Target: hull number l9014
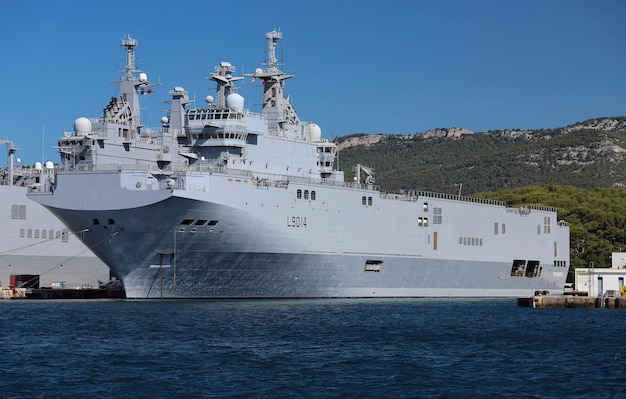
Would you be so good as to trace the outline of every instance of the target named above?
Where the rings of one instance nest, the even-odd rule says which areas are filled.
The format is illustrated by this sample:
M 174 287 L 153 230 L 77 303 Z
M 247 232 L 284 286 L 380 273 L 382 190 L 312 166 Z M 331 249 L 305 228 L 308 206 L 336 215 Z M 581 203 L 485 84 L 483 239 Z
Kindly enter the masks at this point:
M 294 216 L 289 217 L 288 215 L 287 220 L 287 227 L 305 228 L 307 225 L 307 221 L 306 217 Z

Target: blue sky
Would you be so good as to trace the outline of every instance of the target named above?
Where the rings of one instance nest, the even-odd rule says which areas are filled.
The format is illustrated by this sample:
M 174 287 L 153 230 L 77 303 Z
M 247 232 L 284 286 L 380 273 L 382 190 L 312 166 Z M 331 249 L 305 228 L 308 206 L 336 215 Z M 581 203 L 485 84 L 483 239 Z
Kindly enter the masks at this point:
M 194 1 L 0 1 L 0 75 L 2 91 L 0 136 L 14 141 L 23 164 L 44 160 L 59 161 L 54 145 L 64 131 L 72 131 L 74 120 L 80 116 L 99 117 L 118 87 L 109 83 L 118 80 L 125 59 L 119 40 L 128 34 L 139 41 L 136 64 L 154 82 L 162 82 L 152 95 L 143 97 L 143 123 L 154 128 L 165 113 L 169 90 L 178 85 L 186 88 L 200 107 L 212 86 L 206 79 L 220 61 L 230 61 L 240 73 L 251 72 L 266 59 L 265 31 L 282 30 L 284 39 L 278 51 L 285 63 L 283 71 L 297 75 L 286 86 L 301 119 L 319 124 L 325 138 L 357 133 L 411 134 L 439 127 L 461 127 L 473 130 L 554 128 L 595 117 L 626 115 L 626 0 L 480 0 L 380 1 L 348 0 L 286 1 L 266 2 L 242 0 L 234 2 Z M 261 92 L 247 81 L 239 91 L 246 99 L 246 107 L 257 111 Z M 0 165 L 6 165 L 6 146 L 1 146 Z

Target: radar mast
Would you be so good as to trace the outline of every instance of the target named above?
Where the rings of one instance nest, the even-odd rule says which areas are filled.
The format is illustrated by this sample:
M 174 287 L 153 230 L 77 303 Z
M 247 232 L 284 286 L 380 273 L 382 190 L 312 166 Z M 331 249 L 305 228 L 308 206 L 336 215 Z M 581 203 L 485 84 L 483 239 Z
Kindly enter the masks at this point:
M 287 79 L 294 77 L 294 75 L 286 74 L 278 68 L 279 64 L 276 55 L 276 43 L 283 38 L 282 32 L 274 30 L 266 33 L 265 38 L 268 42 L 268 61 L 262 64 L 267 68 L 260 68 L 256 70 L 254 74 L 243 76 L 249 76 L 263 80 L 264 90 L 262 108 L 262 114 L 268 119 L 269 130 L 283 131 L 290 126 L 293 127 L 300 125 L 300 121 L 296 113 L 291 104 L 290 98 L 283 95 L 283 89 Z
M 135 64 L 135 48 L 138 44 L 138 40 L 131 38 L 129 34 L 126 39 L 122 39 L 121 45 L 126 48 L 127 58 L 126 69 L 125 80 L 129 81 L 133 81 L 135 78 L 135 73 L 140 72 L 140 71 L 136 69 Z
M 269 67 L 270 72 L 280 72 L 277 67 L 278 65 L 278 61 L 276 57 L 275 52 L 277 42 L 283 38 L 282 32 L 274 30 L 274 31 L 266 33 L 265 37 L 268 42 L 268 62 L 264 64 Z

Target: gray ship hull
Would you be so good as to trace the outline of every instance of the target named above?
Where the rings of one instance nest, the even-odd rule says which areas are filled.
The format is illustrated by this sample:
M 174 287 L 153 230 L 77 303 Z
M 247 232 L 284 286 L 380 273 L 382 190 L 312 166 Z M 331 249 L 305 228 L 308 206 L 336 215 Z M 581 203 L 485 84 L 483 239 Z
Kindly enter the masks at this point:
M 58 174 L 60 192 L 36 194 L 38 200 L 75 231 L 87 231 L 80 237 L 123 280 L 128 298 L 279 298 L 344 297 L 509 297 L 531 295 L 536 291 L 562 292 L 567 271 L 569 229 L 558 225 L 554 212 L 537 209 L 520 211 L 491 203 L 448 196 L 419 197 L 410 201 L 388 198 L 376 191 L 310 184 L 275 185 L 262 189 L 253 181 L 242 176 L 222 175 L 203 175 L 183 190 L 142 190 L 132 183 L 139 177 L 121 172 Z M 533 272 L 513 272 L 512 265 L 521 260 L 538 264 Z M 297 200 L 297 190 L 316 191 L 316 200 Z M 89 181 L 99 181 L 98 189 L 87 192 L 77 189 Z M 362 196 L 374 196 L 372 206 L 362 205 Z M 68 210 L 61 207 L 69 197 L 74 202 Z M 417 222 L 429 214 L 432 223 Z M 442 219 L 432 218 L 433 210 Z
M 338 145 L 323 138 L 319 125 L 300 120 L 285 90 L 285 81 L 295 76 L 281 71 L 275 49 L 283 34 L 275 30 L 265 34 L 268 45 L 266 63 L 251 74 L 236 77 L 236 68 L 230 62 L 220 62 L 209 79 L 216 84 L 215 97 L 207 95 L 205 107 L 197 107 L 184 88 L 176 86 L 170 91 L 170 111 L 160 119 L 161 128 L 147 128 L 140 120 L 140 97 L 153 86 L 134 64 L 137 41 L 129 36 L 120 42 L 127 52 L 126 73 L 119 79 L 120 95 L 109 102 L 100 118 L 77 118 L 72 132 L 65 132 L 58 142 L 63 166 L 55 167 L 29 195 L 56 215 L 122 279 L 128 298 L 277 298 L 350 297 L 509 297 L 534 294 L 536 290 L 562 293 L 569 266 L 569 225 L 557 219 L 556 209 L 535 206 L 513 208 L 499 202 L 443 194 L 408 192 L 401 194 L 382 193 L 375 184 L 374 171 L 365 165 L 356 164 L 354 180 L 349 182 L 336 164 Z M 248 76 L 264 87 L 260 113 L 247 110 L 235 84 Z M 392 117 L 383 106 L 381 115 Z
M 252 253 L 220 253 L 209 255 L 214 259 L 191 266 L 187 261 L 177 267 L 175 285 L 172 268 L 137 269 L 124 278 L 128 297 L 141 298 L 177 297 L 192 298 L 311 298 L 360 297 L 499 297 L 528 296 L 538 290 L 561 291 L 556 281 L 526 280 L 517 280 L 509 276 L 510 265 L 506 264 L 418 259 L 377 258 L 385 263 L 384 269 L 376 273 L 364 273 L 363 265 L 368 258 L 356 256 L 348 258 L 344 256 Z

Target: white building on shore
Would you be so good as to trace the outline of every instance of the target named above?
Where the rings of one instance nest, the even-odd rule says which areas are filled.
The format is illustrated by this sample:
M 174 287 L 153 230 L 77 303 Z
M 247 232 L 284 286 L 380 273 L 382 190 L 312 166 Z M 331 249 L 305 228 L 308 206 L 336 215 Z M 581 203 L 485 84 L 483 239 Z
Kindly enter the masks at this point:
M 575 276 L 574 287 L 577 292 L 587 292 L 589 296 L 596 296 L 607 295 L 619 296 L 621 295 L 626 296 L 626 287 L 624 283 L 626 276 L 626 252 L 612 252 L 611 268 L 579 268 L 575 269 Z

